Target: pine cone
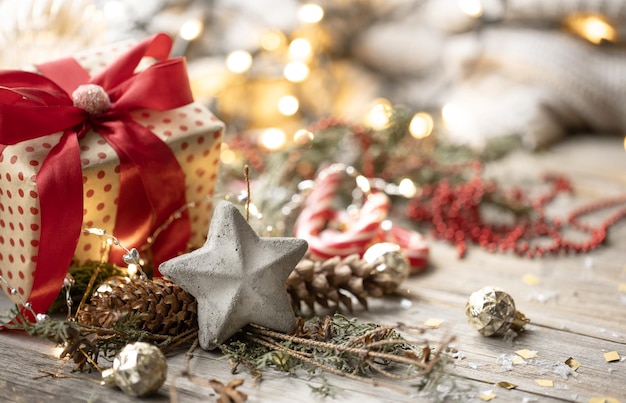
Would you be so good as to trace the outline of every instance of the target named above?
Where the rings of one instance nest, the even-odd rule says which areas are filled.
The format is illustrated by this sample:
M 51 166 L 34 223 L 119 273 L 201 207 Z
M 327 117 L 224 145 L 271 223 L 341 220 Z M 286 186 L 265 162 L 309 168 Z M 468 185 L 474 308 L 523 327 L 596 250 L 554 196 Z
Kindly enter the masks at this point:
M 114 286 L 111 291 L 96 294 L 91 299 L 90 305 L 86 305 L 77 315 L 78 322 L 87 325 L 110 328 L 122 317 L 132 312 L 139 313 L 141 317 L 141 328 L 154 334 L 175 335 L 192 328 L 197 328 L 197 301 L 193 296 L 174 283 L 163 278 L 155 278 L 151 280 L 134 280 Z
M 294 309 L 299 310 L 306 306 L 314 313 L 316 302 L 325 308 L 344 306 L 348 311 L 352 312 L 352 296 L 356 297 L 359 303 L 367 309 L 367 297 L 379 297 L 394 292 L 398 285 L 385 273 L 376 272 L 372 265 L 363 260 L 356 254 L 342 258 L 338 256 L 323 261 L 315 260 L 307 253 L 291 273 L 286 284 Z

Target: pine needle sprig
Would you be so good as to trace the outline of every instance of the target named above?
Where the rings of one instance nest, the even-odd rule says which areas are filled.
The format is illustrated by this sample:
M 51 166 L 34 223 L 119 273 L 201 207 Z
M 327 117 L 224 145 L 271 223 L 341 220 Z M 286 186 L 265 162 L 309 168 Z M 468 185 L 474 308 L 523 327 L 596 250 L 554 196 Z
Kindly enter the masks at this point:
M 294 373 L 299 370 L 305 370 L 312 374 L 329 373 L 377 386 L 384 386 L 402 393 L 408 391 L 392 381 L 424 378 L 434 371 L 443 370 L 442 357 L 453 338 L 443 339 L 434 349 L 424 337 L 418 341 L 411 341 L 405 338 L 397 331 L 402 326 L 381 326 L 371 323 L 362 323 L 337 314 L 322 320 L 318 318 L 305 322 L 300 319 L 296 333 L 288 335 L 270 330 L 254 324 L 247 326 L 237 337 L 219 345 L 221 351 L 235 367 L 240 364 L 252 369 L 255 376 L 263 369 L 272 368 L 279 371 Z M 376 379 L 371 375 L 382 375 L 390 381 Z M 416 329 L 419 334 L 425 333 L 427 329 Z
M 82 324 L 77 322 L 50 318 L 39 322 L 31 322 L 22 316 L 16 308 L 14 312 L 16 320 L 6 327 L 17 330 L 22 330 L 32 336 L 48 340 L 65 347 L 59 358 L 70 357 L 77 365 L 78 370 L 91 370 L 97 363 L 99 357 L 111 358 L 127 344 L 138 341 L 144 341 L 156 345 L 166 354 L 183 345 L 190 342 L 197 337 L 197 328 L 193 328 L 174 336 L 169 335 L 155 334 L 140 327 L 143 320 L 141 313 L 131 312 L 122 316 L 112 327 L 107 328 Z
M 73 302 L 73 306 L 78 307 L 87 290 L 89 282 L 97 268 L 97 275 L 93 283 L 100 284 L 113 277 L 127 275 L 126 271 L 122 268 L 107 262 L 88 261 L 81 264 L 73 261 L 67 272 L 74 278 L 74 284 L 70 290 L 70 297 Z M 62 290 L 52 304 L 48 311 L 52 313 L 60 312 L 66 309 L 66 295 Z

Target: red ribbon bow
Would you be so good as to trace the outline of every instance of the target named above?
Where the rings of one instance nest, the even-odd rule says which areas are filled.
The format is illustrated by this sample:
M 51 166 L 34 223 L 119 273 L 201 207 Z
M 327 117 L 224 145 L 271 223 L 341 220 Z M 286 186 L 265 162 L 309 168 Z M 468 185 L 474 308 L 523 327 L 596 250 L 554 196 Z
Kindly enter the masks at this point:
M 78 139 L 91 129 L 99 133 L 117 153 L 120 161 L 120 193 L 118 197 L 118 211 L 113 233 L 127 247 L 139 247 L 169 216 L 186 203 L 184 174 L 171 150 L 153 133 L 133 120 L 129 113 L 132 109 L 145 108 L 162 111 L 179 107 L 193 102 L 183 58 L 168 59 L 172 44 L 171 37 L 158 34 L 139 43 L 95 77 L 91 77 L 72 57 L 36 66 L 46 76 L 22 71 L 0 71 L 0 153 L 9 145 L 59 132 L 63 133 L 58 144 L 51 149 L 36 176 L 40 202 L 41 229 L 35 277 L 29 300 L 35 312 L 45 312 L 59 292 L 81 233 L 83 206 L 82 174 Z M 185 214 L 161 233 L 152 246 L 155 265 L 185 251 L 190 234 L 189 214 Z M 82 84 L 96 84 L 103 88 L 110 98 L 111 106 L 103 113 L 93 114 L 74 106 L 71 93 Z M 156 59 L 155 63 L 140 73 L 135 71 L 140 61 L 147 56 Z M 119 248 L 112 250 L 111 260 L 120 262 L 123 252 Z

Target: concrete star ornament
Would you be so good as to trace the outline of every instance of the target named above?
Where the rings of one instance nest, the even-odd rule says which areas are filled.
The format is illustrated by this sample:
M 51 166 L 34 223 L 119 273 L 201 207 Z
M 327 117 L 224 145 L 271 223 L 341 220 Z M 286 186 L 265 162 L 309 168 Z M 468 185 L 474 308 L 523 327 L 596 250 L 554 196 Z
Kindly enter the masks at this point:
M 285 286 L 287 278 L 308 249 L 306 241 L 296 238 L 271 238 L 259 237 L 232 203 L 223 201 L 216 206 L 211 223 L 206 243 L 199 249 L 164 262 L 159 267 L 159 271 L 195 297 L 198 302 L 199 344 L 203 349 L 211 350 L 248 324 L 254 323 L 282 332 L 294 331 L 296 321 Z

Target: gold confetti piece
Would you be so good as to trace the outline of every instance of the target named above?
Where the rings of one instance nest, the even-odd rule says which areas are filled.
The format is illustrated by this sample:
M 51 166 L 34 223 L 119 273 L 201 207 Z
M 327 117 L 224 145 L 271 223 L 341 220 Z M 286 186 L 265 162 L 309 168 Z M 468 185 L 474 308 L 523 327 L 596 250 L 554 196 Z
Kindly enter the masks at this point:
M 434 328 L 438 328 L 444 321 L 443 319 L 431 318 L 430 318 L 424 322 L 424 325 L 430 327 Z
M 479 395 L 479 398 L 484 401 L 489 401 L 495 398 L 497 395 L 493 393 L 486 393 L 488 394 L 483 394 Z
M 525 284 L 533 286 L 536 285 L 540 284 L 540 279 L 536 276 L 533 274 L 525 274 L 522 278 L 522 280 Z
M 606 362 L 613 362 L 618 361 L 620 360 L 620 356 L 617 351 L 612 351 L 604 354 L 604 358 Z
M 571 357 L 569 357 L 565 362 L 565 364 L 569 366 L 572 370 L 576 371 L 580 366 L 581 364 L 575 359 Z
M 499 381 L 501 382 L 497 382 L 495 385 L 509 390 L 517 388 L 517 385 L 510 383 L 506 381 Z
M 518 356 L 512 360 L 512 362 L 514 365 L 518 365 L 523 363 L 525 362 L 523 358 Z
M 620 283 L 618 287 L 618 291 L 622 293 L 626 293 L 626 283 Z
M 537 351 L 534 351 L 526 349 L 521 349 L 523 350 L 518 350 L 514 352 L 523 358 L 526 359 L 536 358 L 538 355 L 537 356 Z
M 552 387 L 554 386 L 554 382 L 552 380 L 546 379 L 535 379 L 535 383 L 543 387 Z
M 620 403 L 622 402 L 618 399 L 611 397 L 592 397 L 589 399 L 589 403 Z

